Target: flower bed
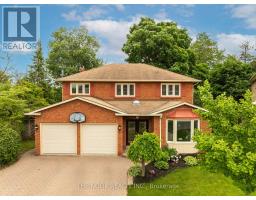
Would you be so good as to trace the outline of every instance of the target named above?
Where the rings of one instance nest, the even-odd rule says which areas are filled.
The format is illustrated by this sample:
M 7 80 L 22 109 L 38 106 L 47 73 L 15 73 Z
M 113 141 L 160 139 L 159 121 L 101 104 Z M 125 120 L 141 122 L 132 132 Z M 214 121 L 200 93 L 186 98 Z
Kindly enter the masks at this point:
M 143 183 L 150 182 L 159 177 L 164 176 L 172 171 L 179 168 L 183 168 L 187 167 L 187 166 L 184 160 L 182 159 L 186 156 L 190 155 L 194 156 L 197 154 L 180 154 L 180 159 L 179 159 L 175 161 L 173 159 L 168 161 L 169 167 L 169 168 L 165 170 L 161 170 L 156 168 L 152 162 L 146 165 L 146 170 L 145 177 L 139 176 L 134 177 L 133 181 L 135 182 L 133 183 Z

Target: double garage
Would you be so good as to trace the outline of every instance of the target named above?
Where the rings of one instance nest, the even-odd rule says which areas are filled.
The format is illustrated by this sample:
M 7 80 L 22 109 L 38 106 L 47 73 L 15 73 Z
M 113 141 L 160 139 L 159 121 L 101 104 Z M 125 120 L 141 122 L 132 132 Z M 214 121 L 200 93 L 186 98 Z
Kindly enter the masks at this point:
M 74 155 L 79 154 L 78 150 L 80 147 L 80 155 L 98 155 L 102 154 L 109 155 L 117 155 L 118 151 L 118 124 L 113 124 L 79 123 L 40 123 L 40 155 L 57 154 L 67 154 Z

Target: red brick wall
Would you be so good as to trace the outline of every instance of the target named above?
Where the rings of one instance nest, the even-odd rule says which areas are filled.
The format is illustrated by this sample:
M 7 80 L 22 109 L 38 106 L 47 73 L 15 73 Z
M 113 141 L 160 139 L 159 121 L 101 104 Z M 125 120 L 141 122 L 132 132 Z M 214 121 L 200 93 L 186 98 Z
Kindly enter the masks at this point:
M 173 110 L 188 109 L 192 111 L 190 112 L 193 112 L 191 107 L 185 106 L 181 106 L 181 107 L 167 111 L 166 111 L 162 114 L 161 125 L 161 136 L 162 146 L 165 145 L 166 145 L 166 120 L 171 118 L 168 117 L 170 112 L 175 111 Z M 160 125 L 159 121 L 160 117 L 154 117 L 153 120 L 153 129 L 154 133 L 155 133 L 160 136 Z M 200 121 L 200 129 L 205 132 L 210 132 L 210 128 L 209 130 L 207 121 L 201 120 Z M 183 119 L 187 119 L 189 118 L 185 118 Z M 200 119 L 199 115 L 198 118 Z
M 107 82 L 109 83 L 97 82 L 93 82 L 95 83 L 90 83 L 90 95 L 97 98 L 106 99 L 110 100 L 111 99 L 161 99 L 165 99 L 180 100 L 185 101 L 189 103 L 193 103 L 193 83 L 181 83 L 181 97 L 161 97 L 160 91 L 161 83 L 146 83 L 148 82 L 143 83 L 137 82 L 135 88 L 135 97 L 123 98 L 125 97 L 115 97 L 115 83 Z M 70 89 L 69 82 L 64 82 L 63 85 L 63 96 L 62 94 L 63 100 L 65 100 L 74 97 L 74 95 L 70 95 Z
M 121 126 L 121 130 L 118 131 L 118 153 L 120 156 L 123 152 L 124 146 L 123 141 L 123 118 L 121 117 L 117 117 L 114 112 L 82 101 L 78 100 L 75 100 L 43 111 L 42 111 L 40 116 L 36 116 L 35 123 L 40 127 L 40 123 L 69 123 L 69 117 L 71 113 L 76 112 L 81 112 L 85 114 L 86 116 L 86 122 L 89 123 L 116 123 Z M 40 153 L 40 128 L 39 128 L 38 128 L 35 133 L 35 144 L 36 154 L 39 155 Z M 80 142 L 77 143 L 80 144 Z M 79 144 L 78 147 L 79 149 Z

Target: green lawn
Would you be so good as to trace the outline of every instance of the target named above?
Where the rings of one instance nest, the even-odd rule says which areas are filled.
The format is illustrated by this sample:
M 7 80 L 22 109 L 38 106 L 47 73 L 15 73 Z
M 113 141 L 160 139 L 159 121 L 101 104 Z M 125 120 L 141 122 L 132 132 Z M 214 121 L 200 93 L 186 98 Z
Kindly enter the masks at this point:
M 22 142 L 21 140 L 20 153 L 20 154 L 24 153 L 29 150 L 34 148 L 34 140 L 23 140 Z
M 224 196 L 245 195 L 245 193 L 238 188 L 238 187 L 234 185 L 232 180 L 219 173 L 211 173 L 199 167 L 192 167 L 188 168 L 180 169 L 170 173 L 164 177 L 159 178 L 151 182 L 140 185 L 136 185 L 129 186 L 128 191 L 128 196 L 215 196 L 213 195 Z M 251 194 L 251 195 L 255 195 L 255 192 Z

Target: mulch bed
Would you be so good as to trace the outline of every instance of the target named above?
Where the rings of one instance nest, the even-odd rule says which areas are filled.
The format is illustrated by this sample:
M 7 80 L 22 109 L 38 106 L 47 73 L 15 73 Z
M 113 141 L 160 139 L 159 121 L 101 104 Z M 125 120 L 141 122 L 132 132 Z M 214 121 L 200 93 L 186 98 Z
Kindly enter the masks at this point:
M 153 163 L 151 163 L 147 164 L 145 168 L 146 168 L 145 177 L 141 177 L 141 176 L 134 177 L 134 183 L 145 183 L 153 181 L 153 180 L 162 176 L 164 176 L 173 171 L 180 168 L 184 168 L 187 167 L 184 160 L 183 159 L 184 157 L 189 155 L 194 156 L 196 155 L 194 154 L 182 154 L 181 157 L 178 162 L 174 162 L 170 160 L 168 163 L 169 163 L 169 169 L 165 170 L 160 170 L 155 167 L 154 167 Z

